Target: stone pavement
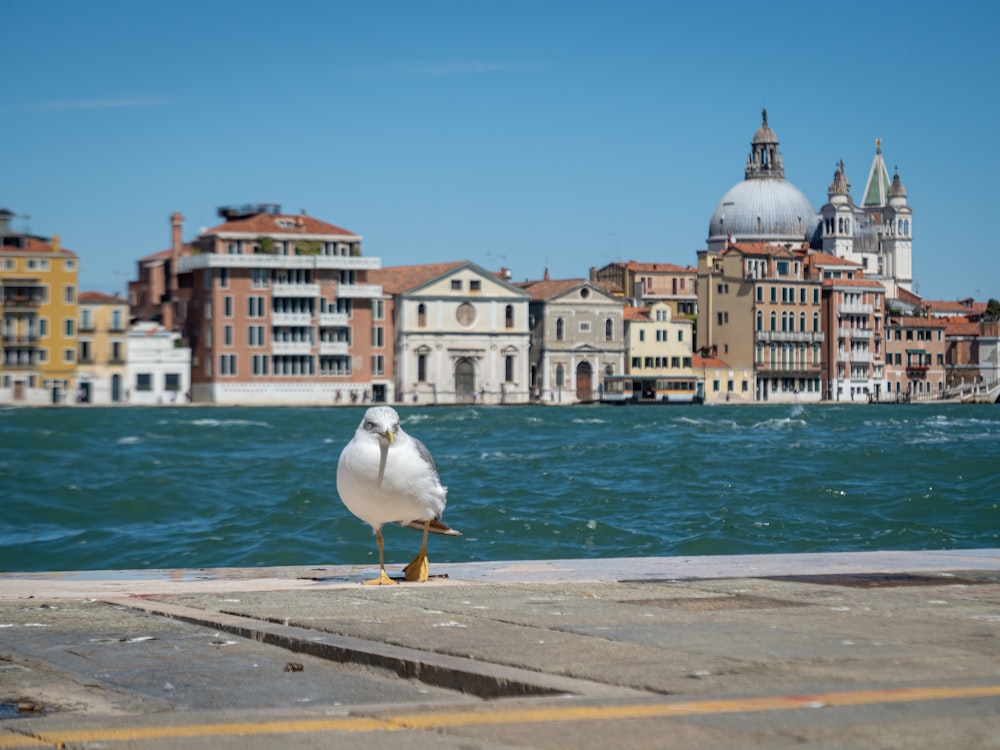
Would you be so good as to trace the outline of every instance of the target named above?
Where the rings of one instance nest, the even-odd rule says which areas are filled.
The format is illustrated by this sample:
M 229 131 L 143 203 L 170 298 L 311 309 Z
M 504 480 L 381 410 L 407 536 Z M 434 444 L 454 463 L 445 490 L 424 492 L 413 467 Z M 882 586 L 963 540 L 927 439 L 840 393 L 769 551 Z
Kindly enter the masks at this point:
M 282 748 L 399 747 L 472 750 L 584 748 L 1000 748 L 1000 550 L 990 550 L 432 564 L 432 581 L 388 587 L 358 586 L 375 572 L 363 566 L 0 574 L 0 748 Z

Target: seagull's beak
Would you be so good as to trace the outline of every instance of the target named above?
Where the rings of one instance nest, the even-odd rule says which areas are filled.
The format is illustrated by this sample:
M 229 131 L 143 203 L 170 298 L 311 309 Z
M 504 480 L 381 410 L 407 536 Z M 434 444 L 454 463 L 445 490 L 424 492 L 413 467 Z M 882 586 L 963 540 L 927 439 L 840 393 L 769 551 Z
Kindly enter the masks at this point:
M 390 445 L 392 445 L 394 440 L 394 435 L 393 430 L 389 429 L 384 432 L 380 433 L 380 436 Z

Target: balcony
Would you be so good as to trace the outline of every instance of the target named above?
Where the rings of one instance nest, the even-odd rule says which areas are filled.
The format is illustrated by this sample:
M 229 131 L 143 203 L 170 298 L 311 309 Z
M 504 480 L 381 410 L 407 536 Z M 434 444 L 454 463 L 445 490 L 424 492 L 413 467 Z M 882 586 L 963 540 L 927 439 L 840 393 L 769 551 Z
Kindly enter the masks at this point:
M 3 347 L 15 348 L 34 347 L 38 341 L 38 336 L 33 334 L 5 334 L 3 337 Z
M 25 295 L 10 295 L 3 298 L 3 306 L 5 310 L 12 311 L 37 310 L 41 304 L 41 297 Z
M 383 297 L 384 295 L 381 285 L 369 284 L 337 284 L 336 293 L 338 298 L 351 298 L 356 299 L 363 298 L 370 299 Z
M 348 356 L 350 352 L 350 344 L 346 342 L 339 342 L 321 341 L 319 344 L 319 354 L 322 355 Z
M 842 350 L 837 352 L 837 361 L 842 362 L 848 362 L 867 363 L 872 361 L 872 355 L 871 351 L 853 350 L 848 351 Z
M 381 268 L 381 259 L 376 257 L 348 256 L 311 256 L 259 254 L 233 254 L 201 253 L 180 258 L 178 265 L 179 273 L 187 273 L 197 270 L 212 268 L 256 268 L 279 269 L 324 269 L 347 270 L 373 270 Z
M 349 327 L 349 317 L 347 313 L 326 312 L 319 314 L 319 325 L 322 327 Z
M 319 285 L 314 283 L 298 283 L 276 282 L 272 284 L 272 295 L 275 297 L 317 297 L 319 294 Z
M 870 340 L 873 335 L 872 329 L 864 328 L 842 327 L 838 329 L 839 338 L 861 339 Z
M 271 348 L 272 354 L 279 355 L 308 355 L 312 353 L 312 342 L 308 341 L 274 341 Z
M 766 343 L 777 342 L 816 343 L 821 343 L 824 339 L 824 335 L 822 332 L 784 331 L 756 331 L 756 341 Z
M 845 303 L 839 306 L 838 311 L 841 314 L 850 314 L 871 315 L 874 311 L 874 306 L 871 304 L 849 303 Z
M 273 311 L 271 317 L 271 323 L 276 326 L 312 326 L 312 314 L 308 312 L 281 312 Z

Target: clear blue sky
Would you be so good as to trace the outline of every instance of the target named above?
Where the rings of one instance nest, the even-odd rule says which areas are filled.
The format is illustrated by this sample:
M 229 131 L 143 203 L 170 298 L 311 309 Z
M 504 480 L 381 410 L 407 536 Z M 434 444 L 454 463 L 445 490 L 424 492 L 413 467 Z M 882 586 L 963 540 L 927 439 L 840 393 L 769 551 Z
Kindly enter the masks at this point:
M 516 280 L 540 277 L 547 264 L 556 278 L 585 276 L 590 267 L 630 259 L 694 265 L 716 203 L 739 180 L 763 106 L 780 140 L 787 176 L 819 209 L 841 158 L 858 202 L 880 137 L 890 173 L 897 167 L 914 211 L 914 275 L 920 294 L 933 299 L 1000 297 L 1000 253 L 992 236 L 1000 161 L 1000 52 L 997 3 L 591 2 L 584 0 L 239 2 L 156 2 L 0 0 L 4 30 L 2 117 L 4 152 L 0 206 L 32 218 L 15 221 L 17 230 L 54 235 L 81 256 L 81 289 L 122 293 L 139 257 L 169 247 L 169 214 L 185 214 L 185 241 L 217 222 L 220 205 L 265 202 L 308 213 L 362 235 L 364 253 L 391 265 L 468 259 L 492 269 L 509 266 Z

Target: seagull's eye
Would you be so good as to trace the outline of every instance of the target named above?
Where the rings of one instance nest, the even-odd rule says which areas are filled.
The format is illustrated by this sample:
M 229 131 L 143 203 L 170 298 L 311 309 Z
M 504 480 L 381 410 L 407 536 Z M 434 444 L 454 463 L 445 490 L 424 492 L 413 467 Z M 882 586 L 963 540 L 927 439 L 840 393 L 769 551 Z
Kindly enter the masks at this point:
M 366 429 L 371 430 L 375 429 L 375 424 L 372 420 L 367 420 L 365 424 Z

